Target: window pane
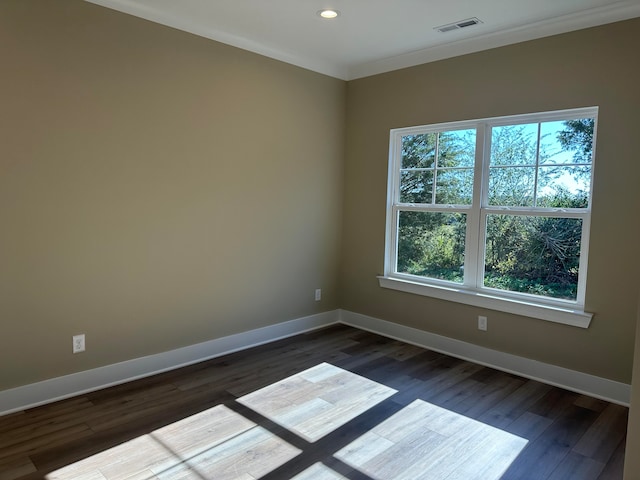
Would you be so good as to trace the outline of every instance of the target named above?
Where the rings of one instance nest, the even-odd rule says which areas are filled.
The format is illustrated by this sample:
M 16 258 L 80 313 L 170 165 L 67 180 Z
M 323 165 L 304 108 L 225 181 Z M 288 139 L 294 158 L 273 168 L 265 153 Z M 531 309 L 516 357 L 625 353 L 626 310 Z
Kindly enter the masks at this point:
M 563 299 L 575 300 L 577 295 L 578 274 L 582 227 L 582 219 L 503 215 L 488 215 L 487 220 L 487 230 L 485 256 L 484 286 L 510 291 Z
M 466 130 L 443 132 L 439 134 L 438 157 L 438 168 L 451 167 L 474 167 L 475 159 L 476 129 Z
M 409 135 L 402 137 L 402 169 L 413 168 L 433 168 L 435 159 L 437 139 L 437 133 L 429 133 L 425 134 Z
M 438 169 L 437 173 L 436 188 L 436 203 L 441 204 L 459 204 L 469 205 L 472 203 L 473 185 L 473 180 L 474 170 L 471 168 L 463 169 L 446 169 L 444 170 Z
M 400 195 L 400 203 L 433 203 L 432 195 L 433 183 L 433 170 L 421 171 L 416 171 L 410 170 L 401 172 Z
M 585 163 L 591 163 L 592 159 L 592 151 L 595 120 L 592 117 L 587 119 L 582 119 L 552 122 L 541 123 L 540 157 L 540 162 L 550 164 Z
M 532 165 L 536 165 L 538 133 L 538 123 L 533 124 L 519 125 L 496 127 L 492 127 L 490 166 L 505 166 L 509 165 L 513 166 Z
M 463 273 L 466 227 L 466 215 L 458 213 L 415 212 L 401 211 L 399 217 L 397 262 L 397 272 L 462 283 L 463 279 Z
M 489 174 L 489 204 L 493 206 L 533 206 L 534 202 L 535 174 L 535 167 L 491 167 Z
M 565 208 L 584 208 L 588 207 L 589 196 L 591 177 L 591 166 L 570 167 L 568 166 L 546 167 L 539 168 L 537 198 L 537 206 L 542 207 Z

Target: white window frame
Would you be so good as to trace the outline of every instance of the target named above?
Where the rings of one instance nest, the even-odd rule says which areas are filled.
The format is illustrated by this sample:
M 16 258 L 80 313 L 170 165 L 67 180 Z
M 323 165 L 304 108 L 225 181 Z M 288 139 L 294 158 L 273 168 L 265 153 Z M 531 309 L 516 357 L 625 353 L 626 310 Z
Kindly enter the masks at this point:
M 597 133 L 598 106 L 575 109 L 444 123 L 414 127 L 391 129 L 390 137 L 384 275 L 378 277 L 380 286 L 387 288 L 540 319 L 585 328 L 590 324 L 593 314 L 584 311 L 594 170 L 595 166 L 594 152 Z M 496 207 L 488 205 L 489 165 L 492 127 L 576 119 L 595 118 L 591 168 L 591 181 L 588 206 L 583 209 L 571 209 L 528 207 Z M 516 214 L 520 212 L 530 216 L 582 218 L 582 235 L 577 293 L 576 301 L 558 299 L 491 288 L 483 286 L 484 249 L 486 229 L 479 226 L 486 225 L 487 214 Z M 471 205 L 409 204 L 399 202 L 402 153 L 402 137 L 407 135 L 449 131 L 464 129 L 476 129 L 476 146 L 474 172 L 473 199 Z M 464 283 L 458 283 L 396 272 L 399 211 L 460 212 L 465 213 L 467 217 L 465 249 Z

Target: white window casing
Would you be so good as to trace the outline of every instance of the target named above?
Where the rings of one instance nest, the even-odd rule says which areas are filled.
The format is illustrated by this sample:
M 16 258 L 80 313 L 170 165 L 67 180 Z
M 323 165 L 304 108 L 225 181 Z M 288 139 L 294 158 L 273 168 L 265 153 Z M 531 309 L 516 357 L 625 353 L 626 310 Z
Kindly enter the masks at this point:
M 597 106 L 577 109 L 474 120 L 396 129 L 390 131 L 390 141 L 384 274 L 378 277 L 382 287 L 441 299 L 584 328 L 589 326 L 593 314 L 584 311 L 589 242 L 591 203 L 595 162 L 593 157 L 597 130 Z M 529 163 L 492 167 L 510 169 L 516 174 L 521 170 L 532 168 L 535 176 L 533 191 L 534 204 L 538 195 L 538 178 L 547 167 L 574 167 L 573 162 L 560 165 L 552 163 L 540 164 L 541 123 L 594 118 L 593 146 L 591 150 L 589 197 L 585 208 L 551 208 L 537 205 L 517 206 L 501 206 L 489 205 L 489 184 L 492 132 L 495 127 L 538 124 L 536 163 L 533 167 Z M 492 288 L 484 285 L 485 247 L 488 215 L 574 219 L 582 222 L 576 299 L 572 300 Z M 458 130 L 475 130 L 475 158 L 473 164 L 473 192 L 470 204 L 439 204 L 435 202 L 437 183 L 432 179 L 432 193 L 434 200 L 430 203 L 401 203 L 400 198 L 402 159 L 402 140 L 405 136 L 457 131 Z M 466 217 L 466 228 L 464 254 L 463 281 L 455 282 L 397 271 L 400 212 L 462 213 Z M 436 143 L 433 177 L 438 176 L 437 158 L 438 152 Z

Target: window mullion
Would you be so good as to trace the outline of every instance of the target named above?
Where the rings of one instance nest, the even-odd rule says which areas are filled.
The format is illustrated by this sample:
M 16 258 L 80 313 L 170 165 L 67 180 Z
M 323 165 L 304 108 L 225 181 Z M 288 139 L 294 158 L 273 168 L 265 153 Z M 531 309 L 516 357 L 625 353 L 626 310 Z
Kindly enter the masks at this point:
M 536 154 L 535 165 L 534 179 L 533 202 L 533 206 L 537 208 L 537 197 L 539 176 L 540 160 L 540 154 L 541 132 L 541 123 L 538 123 L 537 136 Z
M 440 139 L 440 133 L 438 133 L 436 137 L 435 153 L 434 158 L 433 172 L 432 195 L 432 204 L 436 205 L 436 190 L 437 186 L 438 164 L 439 153 Z
M 484 281 L 484 270 L 486 250 L 486 220 L 487 216 L 486 209 L 489 203 L 489 187 L 492 134 L 492 130 L 491 125 L 483 124 L 482 133 L 482 147 L 481 149 L 482 161 L 480 165 L 480 183 L 481 187 L 480 196 L 478 235 L 478 242 L 476 246 L 477 251 L 474 283 L 476 288 L 482 288 Z
M 565 218 L 584 218 L 589 215 L 589 209 L 538 209 L 530 207 L 515 207 L 511 208 L 503 207 L 485 207 L 482 211 L 488 214 L 505 215 L 537 216 L 542 217 Z
M 476 130 L 476 141 L 474 167 L 474 179 L 472 205 L 467 217 L 467 231 L 465 241 L 465 265 L 464 284 L 472 288 L 477 286 L 477 277 L 479 245 L 481 236 L 480 229 L 480 215 L 483 192 L 483 172 L 485 137 L 484 132 L 486 128 L 484 124 L 478 124 Z

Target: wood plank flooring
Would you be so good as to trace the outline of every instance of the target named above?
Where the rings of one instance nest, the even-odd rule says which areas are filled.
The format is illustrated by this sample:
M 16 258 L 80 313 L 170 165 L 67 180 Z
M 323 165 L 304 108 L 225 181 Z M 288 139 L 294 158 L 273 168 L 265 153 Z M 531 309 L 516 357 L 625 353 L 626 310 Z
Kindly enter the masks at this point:
M 423 479 L 446 480 L 621 480 L 624 460 L 627 408 L 498 371 L 345 326 L 334 326 L 144 379 L 10 415 L 0 418 L 0 480 L 121 480 L 181 479 L 414 480 Z

